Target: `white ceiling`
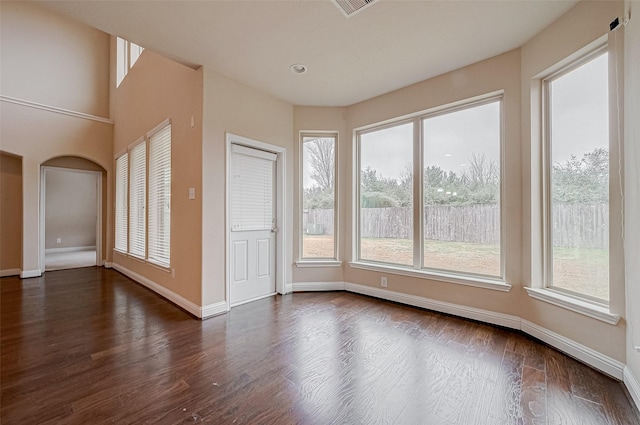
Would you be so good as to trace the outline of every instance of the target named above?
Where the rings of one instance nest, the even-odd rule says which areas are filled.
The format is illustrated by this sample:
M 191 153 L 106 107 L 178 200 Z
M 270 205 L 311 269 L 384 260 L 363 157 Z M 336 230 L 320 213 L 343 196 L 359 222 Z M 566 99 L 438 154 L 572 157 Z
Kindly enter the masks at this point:
M 106 32 L 119 36 L 192 66 L 204 65 L 243 83 L 296 105 L 335 106 L 350 105 L 496 55 L 520 46 L 576 4 L 578 0 L 524 0 L 490 1 L 415 0 L 411 1 L 382 0 L 349 18 L 345 17 L 331 0 L 185 1 L 40 1 L 46 6 Z M 307 65 L 308 73 L 295 76 L 288 67 L 296 63 Z

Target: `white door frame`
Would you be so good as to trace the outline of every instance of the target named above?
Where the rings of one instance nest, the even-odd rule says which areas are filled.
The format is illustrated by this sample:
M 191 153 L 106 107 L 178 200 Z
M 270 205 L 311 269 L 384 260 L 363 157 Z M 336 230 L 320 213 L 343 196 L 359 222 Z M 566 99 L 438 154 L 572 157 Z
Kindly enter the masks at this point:
M 226 133 L 226 205 L 226 216 L 225 271 L 226 289 L 225 300 L 228 312 L 231 308 L 230 299 L 230 246 L 231 240 L 230 235 L 231 231 L 230 212 L 230 175 L 231 145 L 235 144 L 266 151 L 271 152 L 277 155 L 276 164 L 276 198 L 275 207 L 277 232 L 276 233 L 276 293 L 285 294 L 285 272 L 286 260 L 284 248 L 286 239 L 286 170 L 286 148 L 262 142 L 230 133 Z
M 40 246 L 39 261 L 39 267 L 41 274 L 45 272 L 45 245 L 46 235 L 45 231 L 46 207 L 46 176 L 49 171 L 54 170 L 60 170 L 88 174 L 92 174 L 96 176 L 96 208 L 97 212 L 96 221 L 96 266 L 103 266 L 102 253 L 102 172 L 98 171 L 84 170 L 61 167 L 47 166 L 41 166 L 40 181 L 40 203 L 39 242 Z

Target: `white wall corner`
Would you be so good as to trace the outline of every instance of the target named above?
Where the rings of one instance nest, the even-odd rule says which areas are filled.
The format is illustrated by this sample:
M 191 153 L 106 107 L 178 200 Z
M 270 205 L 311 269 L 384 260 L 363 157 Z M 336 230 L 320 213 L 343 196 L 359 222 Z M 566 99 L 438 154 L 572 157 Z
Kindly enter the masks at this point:
M 293 292 L 293 284 L 291 283 L 285 283 L 284 290 L 284 294 L 289 294 Z
M 579 360 L 619 380 L 623 380 L 623 371 L 625 367 L 623 363 L 590 348 L 540 326 L 526 320 L 522 320 L 522 331 L 538 339 Z
M 298 282 L 292 284 L 292 291 L 295 292 L 323 291 L 340 291 L 345 290 L 345 282 Z
M 10 269 L 0 270 L 0 277 L 16 276 L 17 275 L 19 276 L 21 273 L 20 269 L 16 268 L 17 269 Z
M 201 318 L 204 310 L 199 306 L 192 302 L 159 284 L 116 263 L 112 263 L 112 267 L 125 275 L 135 281 L 150 289 L 159 295 L 174 303 L 194 316 Z
M 638 410 L 640 410 L 640 382 L 628 366 L 624 366 L 623 381 L 631 396 Z
M 33 269 L 35 270 L 25 270 L 20 272 L 20 277 L 24 279 L 29 278 L 39 277 L 42 276 L 42 272 L 38 269 Z
M 228 313 L 228 306 L 226 301 L 221 301 L 216 303 L 210 304 L 201 308 L 198 317 L 205 319 L 222 314 Z

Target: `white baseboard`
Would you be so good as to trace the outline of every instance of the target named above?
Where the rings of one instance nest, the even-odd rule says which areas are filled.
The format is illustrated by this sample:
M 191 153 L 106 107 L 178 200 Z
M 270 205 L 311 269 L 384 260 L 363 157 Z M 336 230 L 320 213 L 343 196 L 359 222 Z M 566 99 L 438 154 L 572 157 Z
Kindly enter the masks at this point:
M 55 253 L 70 252 L 76 252 L 90 250 L 96 250 L 96 246 L 83 246 L 79 247 L 71 247 L 55 248 L 51 248 L 45 249 L 45 254 Z
M 18 276 L 21 274 L 21 270 L 18 268 L 14 268 L 16 269 L 10 269 L 0 270 L 0 277 L 16 276 L 17 274 Z
M 591 366 L 617 379 L 622 380 L 626 365 L 614 359 L 556 333 L 516 316 L 430 299 L 423 297 L 387 290 L 365 285 L 344 282 L 307 282 L 307 283 L 293 283 L 293 291 L 324 291 L 340 290 L 340 284 L 347 291 L 449 314 L 522 331 Z M 640 386 L 633 376 L 629 371 L 624 379 L 634 383 L 628 385 L 630 392 L 640 399 Z M 630 385 L 637 385 L 632 389 Z
M 571 356 L 619 380 L 623 379 L 624 364 L 612 358 L 574 341 L 531 322 L 523 320 L 521 327 L 522 331 L 546 343 Z
M 388 290 L 381 289 L 363 285 L 345 282 L 345 290 L 352 292 L 375 297 L 414 306 L 462 317 L 514 329 L 520 329 L 520 324 L 521 320 L 519 317 L 450 303 L 430 299 Z
M 112 263 L 112 267 L 130 278 L 155 292 L 170 301 L 177 305 L 198 318 L 203 318 L 203 308 L 159 284 L 116 263 Z
M 203 319 L 209 318 L 217 315 L 227 313 L 228 311 L 227 304 L 224 300 L 216 303 L 205 306 L 200 308 L 201 312 L 199 317 Z
M 292 284 L 292 291 L 295 292 L 318 291 L 332 291 L 345 290 L 345 282 L 299 282 Z
M 24 270 L 20 272 L 20 277 L 24 279 L 27 278 L 31 278 L 38 277 L 42 276 L 42 272 L 38 269 L 33 269 L 35 270 Z
M 111 262 L 103 261 L 103 266 L 108 269 L 109 269 L 113 267 L 113 263 Z
M 623 374 L 623 381 L 629 392 L 638 409 L 640 410 L 640 381 L 636 378 L 631 370 L 626 366 L 625 366 Z

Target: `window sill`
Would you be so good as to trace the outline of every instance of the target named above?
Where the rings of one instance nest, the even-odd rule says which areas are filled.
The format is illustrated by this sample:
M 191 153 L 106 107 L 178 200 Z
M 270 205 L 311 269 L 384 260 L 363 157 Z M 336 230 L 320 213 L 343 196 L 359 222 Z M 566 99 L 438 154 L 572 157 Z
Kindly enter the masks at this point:
M 552 304 L 604 322 L 612 325 L 616 325 L 620 319 L 620 315 L 611 313 L 608 308 L 582 300 L 547 289 L 525 287 L 528 294 L 532 298 Z
M 350 262 L 349 265 L 352 268 L 386 273 L 410 277 L 424 278 L 436 280 L 444 282 L 505 292 L 509 292 L 512 286 L 501 280 L 497 279 L 469 276 L 460 276 L 451 274 L 441 273 L 430 271 L 405 269 L 400 267 L 359 262 Z
M 295 263 L 298 268 L 307 268 L 328 267 L 342 267 L 342 261 L 332 260 L 302 260 Z

